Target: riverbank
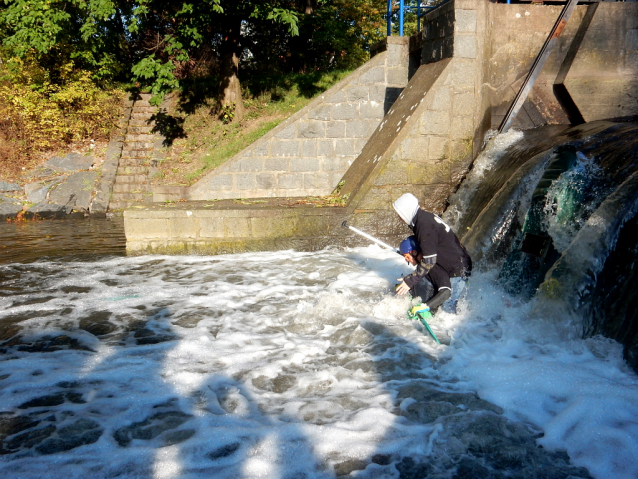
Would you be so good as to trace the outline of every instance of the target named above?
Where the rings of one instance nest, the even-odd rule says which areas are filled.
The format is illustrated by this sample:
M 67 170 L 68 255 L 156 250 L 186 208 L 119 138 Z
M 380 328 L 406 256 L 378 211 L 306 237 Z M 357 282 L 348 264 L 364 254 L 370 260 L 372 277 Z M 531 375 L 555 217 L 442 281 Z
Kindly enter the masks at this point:
M 6 181 L 0 178 L 0 220 L 18 221 L 24 219 L 48 219 L 68 217 L 84 217 L 90 214 L 105 215 L 108 207 L 108 199 L 101 191 L 109 186 L 109 173 L 114 173 L 114 168 L 106 160 L 108 148 L 105 144 L 94 147 L 83 153 L 71 152 L 61 156 L 55 156 L 33 169 L 25 172 L 15 181 Z

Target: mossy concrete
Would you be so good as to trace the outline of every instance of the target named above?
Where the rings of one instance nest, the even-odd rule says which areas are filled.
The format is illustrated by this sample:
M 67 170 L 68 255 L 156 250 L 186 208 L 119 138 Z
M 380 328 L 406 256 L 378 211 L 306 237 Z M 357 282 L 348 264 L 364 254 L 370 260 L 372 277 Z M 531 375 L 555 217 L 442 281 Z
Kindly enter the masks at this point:
M 271 199 L 263 203 L 243 204 L 229 199 L 212 204 L 205 202 L 187 202 L 162 206 L 158 205 L 124 212 L 124 220 L 128 251 L 135 254 L 151 253 L 170 254 L 220 254 L 253 251 L 292 249 L 309 251 L 322 249 L 329 246 L 354 246 L 368 243 L 341 225 L 347 219 L 350 224 L 388 241 L 394 241 L 401 232 L 401 224 L 396 215 L 354 214 L 351 208 L 328 206 L 322 207 L 294 203 L 303 199 Z

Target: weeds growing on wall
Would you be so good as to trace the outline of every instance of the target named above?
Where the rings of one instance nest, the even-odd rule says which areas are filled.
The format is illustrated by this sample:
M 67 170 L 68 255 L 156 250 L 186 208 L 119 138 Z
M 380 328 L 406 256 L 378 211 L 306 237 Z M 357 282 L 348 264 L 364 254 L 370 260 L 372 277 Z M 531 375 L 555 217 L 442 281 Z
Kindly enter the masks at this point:
M 105 88 L 94 81 L 89 72 L 74 68 L 72 61 L 61 68 L 54 83 L 47 71 L 30 59 L 22 60 L 15 58 L 2 61 L 0 67 L 0 168 L 5 176 L 12 176 L 22 169 L 41 159 L 44 154 L 53 152 L 74 142 L 91 139 L 106 139 L 120 116 L 123 91 Z

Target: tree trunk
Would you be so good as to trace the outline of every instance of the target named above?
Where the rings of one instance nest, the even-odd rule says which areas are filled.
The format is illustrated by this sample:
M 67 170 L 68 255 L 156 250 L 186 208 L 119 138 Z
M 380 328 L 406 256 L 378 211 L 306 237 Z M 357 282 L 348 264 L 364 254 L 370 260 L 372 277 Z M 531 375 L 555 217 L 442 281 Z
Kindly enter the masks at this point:
M 309 15 L 312 14 L 317 7 L 317 0 L 298 0 L 298 5 L 300 13 L 301 12 Z
M 244 115 L 244 110 L 240 84 L 238 76 L 239 59 L 241 55 L 241 19 L 233 19 L 229 23 L 228 29 L 224 34 L 222 43 L 220 47 L 221 57 L 221 81 L 219 91 L 217 109 L 217 113 L 223 117 L 225 113 L 232 113 L 232 117 L 225 119 L 228 121 L 236 120 L 241 121 Z

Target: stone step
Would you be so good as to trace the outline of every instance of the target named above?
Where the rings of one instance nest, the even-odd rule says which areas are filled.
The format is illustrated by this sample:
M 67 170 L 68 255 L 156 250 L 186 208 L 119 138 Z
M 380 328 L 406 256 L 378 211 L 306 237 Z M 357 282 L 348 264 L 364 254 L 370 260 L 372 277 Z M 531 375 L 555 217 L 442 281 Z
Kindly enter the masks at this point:
M 147 168 L 150 164 L 150 158 L 120 158 L 119 167 L 145 167 Z
M 130 150 L 134 149 L 139 150 L 145 150 L 152 149 L 154 146 L 154 141 L 126 141 L 124 145 L 123 150 Z
M 130 126 L 127 130 L 127 134 L 133 135 L 146 134 L 152 134 L 153 126 L 154 125 L 147 125 L 144 121 L 144 125 L 134 126 Z
M 124 175 L 117 173 L 114 184 L 131 184 L 146 185 L 148 180 L 148 174 L 128 175 Z
M 150 120 L 150 119 L 153 115 L 153 113 L 143 112 L 136 112 L 134 109 L 131 114 L 131 119 L 140 120 Z
M 148 167 L 142 166 L 128 166 L 120 165 L 117 171 L 117 175 L 148 175 Z
M 152 148 L 144 149 L 134 149 L 126 148 L 126 144 L 122 150 L 121 157 L 126 158 L 147 158 L 152 156 L 153 150 Z
M 153 122 L 149 122 L 148 119 L 131 119 L 128 124 L 129 127 L 153 127 Z
M 132 194 L 145 193 L 149 192 L 146 183 L 142 184 L 133 183 L 129 184 L 116 182 L 113 186 L 113 194 L 120 193 Z
M 109 210 L 111 211 L 115 210 L 124 209 L 128 207 L 129 206 L 127 202 L 123 201 L 117 201 L 113 199 L 109 202 Z
M 152 193 L 146 192 L 137 192 L 125 193 L 119 192 L 117 193 L 113 193 L 112 196 L 113 201 L 119 202 L 140 203 L 152 203 Z
M 127 134 L 125 137 L 126 144 L 135 143 L 149 143 L 154 142 L 156 138 L 154 134 Z
M 158 108 L 154 106 L 152 106 L 148 103 L 136 102 L 132 109 L 132 113 L 147 113 L 149 116 L 158 112 Z

